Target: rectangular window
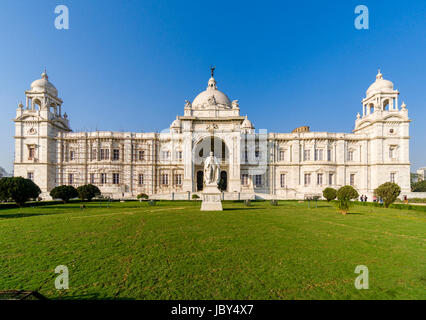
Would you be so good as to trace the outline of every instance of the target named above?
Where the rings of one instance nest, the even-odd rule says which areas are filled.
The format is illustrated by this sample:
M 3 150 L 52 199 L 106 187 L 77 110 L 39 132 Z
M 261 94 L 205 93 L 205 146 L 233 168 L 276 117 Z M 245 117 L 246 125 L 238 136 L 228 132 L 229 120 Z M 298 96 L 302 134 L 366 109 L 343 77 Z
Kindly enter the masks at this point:
M 304 161 L 309 161 L 310 159 L 310 150 L 304 150 Z
M 331 149 L 328 149 L 327 152 L 327 161 L 332 161 L 332 158 Z
M 27 179 L 29 179 L 33 181 L 34 181 L 34 173 L 32 172 L 27 172 Z
M 182 160 L 182 151 L 177 151 L 176 154 L 176 159 L 178 160 Z
M 144 183 L 144 176 L 143 174 L 139 174 L 138 177 L 138 183 L 139 185 L 143 185 Z
M 317 185 L 322 185 L 323 183 L 323 174 L 319 173 L 318 175 L 317 173 Z
M 395 173 L 390 173 L 390 182 L 395 183 Z
M 286 175 L 284 174 L 280 174 L 280 184 L 281 188 L 284 188 L 286 185 Z
M 350 185 L 353 186 L 355 185 L 355 174 L 350 174 Z
M 248 163 L 248 151 L 246 151 L 248 150 L 244 151 L 244 155 L 245 163 Z
M 35 156 L 35 147 L 29 147 L 29 155 L 28 160 L 34 160 Z
M 109 149 L 100 149 L 100 160 L 108 160 L 109 158 Z
M 258 186 L 262 186 L 262 175 L 255 175 L 255 184 L 256 188 Z
M 389 149 L 389 158 L 391 159 L 395 159 L 397 158 L 396 153 L 396 148 L 395 146 L 391 146 Z
M 97 160 L 97 151 L 98 150 L 94 149 L 92 151 L 92 160 L 95 161 Z
M 323 149 L 316 149 L 315 152 L 315 160 L 322 161 L 323 159 Z
M 241 184 L 245 186 L 248 185 L 248 174 L 242 174 L 241 177 Z
M 260 158 L 260 152 L 261 151 L 257 150 L 255 152 L 255 158 L 258 159 Z
M 96 174 L 92 173 L 91 172 L 90 177 L 89 179 L 91 184 L 95 184 L 95 175 Z
M 113 184 L 120 184 L 120 177 L 119 173 L 113 173 Z
M 179 186 L 182 185 L 182 175 L 180 174 L 176 174 L 175 177 L 175 184 Z
M 350 150 L 348 152 L 348 156 L 347 160 L 349 161 L 353 161 L 354 157 L 354 151 Z
M 138 153 L 138 158 L 140 161 L 144 161 L 145 159 L 145 151 L 143 150 L 139 150 Z
M 168 174 L 162 174 L 161 177 L 161 184 L 164 185 L 168 185 Z
M 75 152 L 76 151 L 72 150 L 70 152 L 70 158 L 71 162 L 73 160 L 75 160 Z
M 170 153 L 169 151 L 162 151 L 162 160 L 167 160 L 169 159 Z
M 329 175 L 329 183 L 327 184 L 332 185 L 333 185 L 333 175 L 331 172 Z
M 304 185 L 306 186 L 311 184 L 311 175 L 310 173 L 306 173 L 304 176 Z
M 284 150 L 280 150 L 279 153 L 279 161 L 284 161 L 285 159 L 285 152 Z
M 113 160 L 115 161 L 119 160 L 120 156 L 120 150 L 118 149 L 113 149 Z
M 106 184 L 107 182 L 107 175 L 105 173 L 101 173 L 100 178 L 100 183 L 102 184 Z
M 74 184 L 74 174 L 69 174 L 68 177 L 68 184 L 70 185 Z

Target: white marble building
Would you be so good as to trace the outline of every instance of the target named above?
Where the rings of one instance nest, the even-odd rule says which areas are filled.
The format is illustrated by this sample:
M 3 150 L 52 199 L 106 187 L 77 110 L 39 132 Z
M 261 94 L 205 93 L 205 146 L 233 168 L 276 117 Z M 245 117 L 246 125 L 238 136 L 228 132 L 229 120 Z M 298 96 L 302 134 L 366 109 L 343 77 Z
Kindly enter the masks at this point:
M 256 132 L 252 122 L 241 115 L 238 100 L 231 101 L 226 94 L 218 90 L 213 71 L 206 88 L 192 102 L 186 101 L 183 114 L 173 121 L 168 132 L 150 133 L 97 131 L 93 132 L 72 132 L 68 117 L 62 110 L 62 102 L 57 91 L 44 71 L 42 78 L 33 82 L 30 90 L 26 91 L 26 106 L 18 105 L 15 123 L 15 150 L 14 175 L 32 178 L 43 191 L 42 198 L 49 198 L 48 193 L 55 186 L 68 184 L 76 186 L 89 183 L 97 185 L 105 195 L 117 198 L 134 198 L 141 193 L 146 193 L 152 197 L 161 198 L 188 199 L 192 193 L 201 191 L 203 187 L 203 160 L 212 149 L 221 162 L 221 185 L 225 199 L 240 199 L 257 197 L 284 199 L 302 198 L 318 194 L 327 186 L 337 188 L 351 183 L 361 194 L 367 194 L 371 199 L 374 188 L 387 181 L 394 181 L 401 186 L 403 192 L 410 192 L 409 124 L 408 112 L 405 104 L 399 105 L 398 100 L 399 93 L 390 81 L 384 80 L 379 70 L 374 83 L 368 89 L 362 103 L 362 111 L 356 117 L 354 130 L 350 133 L 309 132 L 309 127 L 301 127 L 290 133 L 270 133 L 263 130 Z

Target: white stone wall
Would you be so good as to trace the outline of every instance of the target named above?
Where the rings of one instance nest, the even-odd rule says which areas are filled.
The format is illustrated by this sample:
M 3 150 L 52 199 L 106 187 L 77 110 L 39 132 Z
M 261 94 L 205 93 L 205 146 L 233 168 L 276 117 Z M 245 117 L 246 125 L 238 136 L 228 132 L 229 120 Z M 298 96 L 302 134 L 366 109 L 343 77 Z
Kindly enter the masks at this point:
M 405 105 L 398 107 L 398 93 L 378 74 L 376 82 L 363 101 L 363 115 L 358 115 L 352 133 L 305 132 L 285 133 L 254 133 L 254 127 L 249 120 L 241 116 L 238 101 L 230 102 L 227 96 L 217 90 L 215 80 L 211 77 L 208 89 L 199 95 L 194 106 L 187 102 L 183 116 L 177 117 L 170 127 L 170 133 L 92 132 L 70 132 L 68 117 L 61 114 L 61 102 L 49 84 L 46 92 L 27 91 L 27 108 L 18 107 L 15 122 L 15 175 L 26 177 L 30 171 L 34 173 L 34 180 L 43 191 L 43 197 L 48 197 L 48 192 L 55 186 L 66 184 L 80 185 L 93 183 L 99 187 L 104 195 L 116 198 L 134 198 L 142 192 L 155 197 L 184 197 L 197 191 L 197 172 L 202 167 L 202 163 L 194 163 L 194 151 L 204 139 L 214 136 L 226 144 L 226 155 L 220 168 L 227 173 L 228 185 L 226 196 L 230 198 L 254 198 L 300 199 L 312 195 L 321 195 L 324 188 L 328 186 L 335 188 L 350 184 L 352 174 L 354 178 L 353 185 L 360 194 L 366 194 L 371 200 L 374 188 L 394 177 L 404 193 L 410 192 L 409 123 L 408 112 Z M 28 159 L 28 149 L 29 145 L 37 147 L 34 159 Z M 248 185 L 241 185 L 242 174 L 249 174 Z M 285 184 L 281 187 L 281 174 L 285 174 Z M 305 184 L 305 174 L 310 174 L 310 182 Z M 101 182 L 101 174 L 106 174 L 106 182 Z M 261 176 L 261 183 L 256 184 L 256 175 Z M 178 151 L 182 151 L 182 160 L 176 157 Z M 119 174 L 119 181 L 113 181 L 114 174 Z M 144 151 L 144 159 L 139 158 L 139 151 Z M 114 159 L 114 150 L 118 150 L 118 159 Z M 143 175 L 143 184 L 139 184 L 139 175 Z M 216 95 L 217 102 L 211 99 L 212 92 Z M 179 174 L 181 178 L 181 184 L 175 183 Z M 35 101 L 40 104 L 40 109 L 35 108 Z M 394 149 L 393 157 L 390 156 L 390 149 Z M 330 184 L 329 174 L 334 174 Z M 322 182 L 316 179 L 322 174 Z M 383 85 L 387 92 L 380 91 Z M 285 154 L 281 160 L 281 150 Z M 304 157 L 309 151 L 309 159 Z M 107 152 L 108 156 L 100 157 Z

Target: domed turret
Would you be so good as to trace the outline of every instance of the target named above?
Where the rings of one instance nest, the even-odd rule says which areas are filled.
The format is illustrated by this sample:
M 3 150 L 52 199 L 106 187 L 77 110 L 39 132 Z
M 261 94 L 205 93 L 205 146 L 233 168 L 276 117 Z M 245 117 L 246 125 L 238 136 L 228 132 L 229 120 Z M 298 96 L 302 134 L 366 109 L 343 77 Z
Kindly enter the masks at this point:
M 241 128 L 246 129 L 254 129 L 254 127 L 251 121 L 249 120 L 248 119 L 246 114 L 244 121 L 242 123 Z
M 178 133 L 182 132 L 181 131 L 181 121 L 178 116 L 177 116 L 175 120 L 174 120 L 170 126 L 170 128 L 171 132 Z
M 368 88 L 366 92 L 366 96 L 369 97 L 377 93 L 393 93 L 394 89 L 394 86 L 392 82 L 388 80 L 383 79 L 383 75 L 381 73 L 379 68 L 377 76 L 376 77 L 376 81 Z
M 43 92 L 48 91 L 46 92 L 53 96 L 56 97 L 58 96 L 58 92 L 56 88 L 52 83 L 48 81 L 48 76 L 45 69 L 45 71 L 41 74 L 41 79 L 36 80 L 31 83 L 31 91 L 36 92 Z

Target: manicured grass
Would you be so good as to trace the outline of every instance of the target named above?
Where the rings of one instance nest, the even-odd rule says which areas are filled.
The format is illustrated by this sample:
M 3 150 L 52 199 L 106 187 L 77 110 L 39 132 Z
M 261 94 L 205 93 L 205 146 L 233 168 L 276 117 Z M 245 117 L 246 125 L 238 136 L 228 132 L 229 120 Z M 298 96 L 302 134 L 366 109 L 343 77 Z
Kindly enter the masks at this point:
M 159 202 L 154 206 L 137 202 L 103 204 L 91 203 L 82 211 L 79 204 L 54 205 L 29 208 L 0 210 L 0 290 L 15 289 L 38 290 L 49 298 L 84 299 L 400 299 L 426 299 L 426 213 L 412 210 L 387 209 L 365 206 L 355 206 L 347 216 L 340 215 L 333 206 L 319 201 L 318 208 L 308 209 L 306 203 L 284 201 L 273 207 L 269 202 L 253 202 L 248 208 L 242 203 L 224 202 L 224 212 L 199 212 L 200 202 Z M 59 264 L 69 267 L 69 290 L 54 289 L 55 269 Z M 356 265 L 366 265 L 369 269 L 369 290 L 357 290 L 354 286 Z

